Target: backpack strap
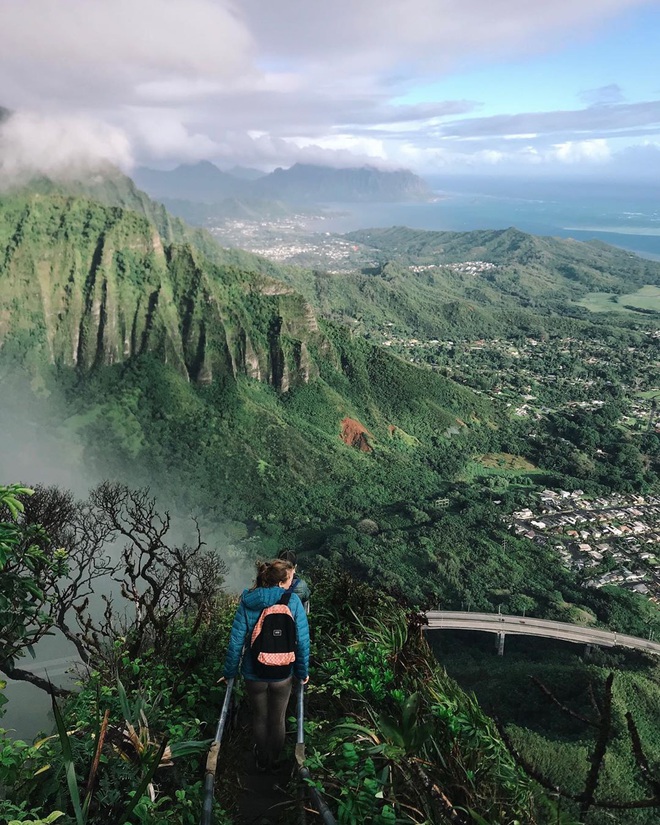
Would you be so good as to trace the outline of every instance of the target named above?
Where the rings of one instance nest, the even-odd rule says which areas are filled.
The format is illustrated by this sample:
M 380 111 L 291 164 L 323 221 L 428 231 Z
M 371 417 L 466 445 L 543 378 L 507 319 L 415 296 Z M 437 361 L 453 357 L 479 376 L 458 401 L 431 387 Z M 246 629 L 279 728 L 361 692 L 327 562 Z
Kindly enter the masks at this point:
M 288 605 L 292 594 L 293 593 L 289 591 L 285 591 L 278 603 L 284 605 Z

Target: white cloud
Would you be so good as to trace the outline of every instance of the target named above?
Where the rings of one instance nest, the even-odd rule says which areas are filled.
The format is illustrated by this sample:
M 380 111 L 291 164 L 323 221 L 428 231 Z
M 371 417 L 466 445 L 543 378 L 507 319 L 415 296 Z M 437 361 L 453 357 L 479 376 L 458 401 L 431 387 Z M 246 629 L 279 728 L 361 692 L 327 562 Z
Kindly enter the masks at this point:
M 147 108 L 133 107 L 127 119 L 127 129 L 131 130 L 133 142 L 139 155 L 149 157 L 159 162 L 175 159 L 182 161 L 194 161 L 217 156 L 221 149 L 221 144 L 203 132 L 194 130 L 186 126 L 177 114 L 165 107 L 155 108 Z
M 387 153 L 383 141 L 378 139 L 348 134 L 337 134 L 318 140 L 311 140 L 304 138 L 295 138 L 290 141 L 298 147 L 308 149 L 312 147 L 333 152 L 348 152 L 356 156 L 372 159 L 387 160 Z
M 557 0 L 551 3 L 532 3 L 527 0 L 410 0 L 385 4 L 380 0 L 335 0 L 331 3 L 315 3 L 302 0 L 279 0 L 275 3 L 265 3 L 261 0 L 243 0 L 242 7 L 261 52 L 274 59 L 282 59 L 290 65 L 305 63 L 328 66 L 330 61 L 335 72 L 341 72 L 343 66 L 379 71 L 403 60 L 416 65 L 426 64 L 444 68 L 467 56 L 511 53 L 512 49 L 528 51 L 545 50 L 554 38 L 565 41 L 567 33 L 592 26 L 625 9 L 641 5 L 643 0 Z
M 87 66 L 95 72 L 115 72 L 134 71 L 140 73 L 202 75 L 220 78 L 232 78 L 248 66 L 252 52 L 252 39 L 245 25 L 234 12 L 230 3 L 208 0 L 80 0 L 2 0 L 3 60 L 22 60 L 28 58 L 61 71 L 67 68 Z
M 614 83 L 592 89 L 584 90 L 579 93 L 579 98 L 588 105 L 596 106 L 621 103 L 625 101 L 625 97 L 621 88 L 618 84 Z
M 586 139 L 606 139 L 613 129 L 645 129 L 659 111 L 656 103 L 617 105 L 623 94 L 616 83 L 583 92 L 583 100 L 592 105 L 581 111 L 522 114 L 496 118 L 464 117 L 479 105 L 473 101 L 453 100 L 400 104 L 418 79 L 435 84 L 449 69 L 550 51 L 589 34 L 616 14 L 643 5 L 649 0 L 557 0 L 543 4 L 521 0 L 409 0 L 386 4 L 379 0 L 335 0 L 331 3 L 287 0 L 1 0 L 3 45 L 0 60 L 0 82 L 6 106 L 97 118 L 113 124 L 128 136 L 140 161 L 165 163 L 205 158 L 274 166 L 308 158 L 387 159 L 396 165 L 417 159 L 435 165 L 452 156 L 464 163 L 503 163 L 509 156 L 552 157 L 558 163 L 580 154 L 594 158 L 599 150 L 574 148 Z M 529 151 L 501 146 L 503 141 L 524 141 L 532 147 Z
M 443 129 L 444 135 L 465 139 L 470 137 L 475 138 L 495 137 L 500 138 L 527 134 L 544 135 L 595 132 L 607 133 L 613 136 L 619 132 L 652 127 L 660 124 L 660 99 L 641 102 L 592 106 L 582 109 L 539 112 L 525 112 L 508 115 L 500 115 L 485 117 L 464 118 L 447 123 Z
M 118 129 L 80 116 L 45 117 L 39 114 L 22 112 L 15 114 L 0 124 L 0 184 L 5 185 L 21 182 L 37 173 L 56 179 L 81 175 L 108 164 L 128 169 L 132 163 L 130 146 L 125 134 Z
M 550 153 L 550 158 L 559 160 L 560 162 L 569 164 L 582 163 L 603 163 L 611 159 L 612 154 L 606 141 L 602 139 L 592 139 L 594 140 L 573 141 L 569 141 L 555 145 Z

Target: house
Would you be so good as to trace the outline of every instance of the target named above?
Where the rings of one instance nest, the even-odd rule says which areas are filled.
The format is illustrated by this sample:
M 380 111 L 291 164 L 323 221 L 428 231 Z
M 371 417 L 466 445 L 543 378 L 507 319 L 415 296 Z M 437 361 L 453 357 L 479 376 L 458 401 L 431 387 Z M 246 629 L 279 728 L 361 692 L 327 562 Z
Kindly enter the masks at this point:
M 523 520 L 532 519 L 533 515 L 532 511 L 528 508 L 522 510 L 514 512 L 513 515 L 514 519 L 519 519 Z

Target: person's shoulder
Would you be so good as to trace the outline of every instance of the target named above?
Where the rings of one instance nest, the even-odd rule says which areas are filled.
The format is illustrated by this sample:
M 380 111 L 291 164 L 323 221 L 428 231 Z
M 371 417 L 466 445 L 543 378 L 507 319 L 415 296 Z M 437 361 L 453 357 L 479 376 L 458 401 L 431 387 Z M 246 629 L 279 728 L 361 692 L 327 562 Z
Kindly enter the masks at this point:
M 304 613 L 304 607 L 301 599 L 296 592 L 291 592 L 289 600 L 289 606 L 293 614 L 299 610 L 302 610 Z

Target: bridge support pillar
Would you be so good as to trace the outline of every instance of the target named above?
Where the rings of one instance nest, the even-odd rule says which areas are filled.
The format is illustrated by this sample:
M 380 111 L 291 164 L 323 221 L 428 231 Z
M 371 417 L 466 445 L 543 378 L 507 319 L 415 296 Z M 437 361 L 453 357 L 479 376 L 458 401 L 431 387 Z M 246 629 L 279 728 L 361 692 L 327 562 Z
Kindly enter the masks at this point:
M 505 633 L 502 631 L 498 631 L 497 636 L 496 646 L 498 655 L 502 656 L 504 655 Z
M 585 647 L 583 658 L 586 660 L 590 659 L 591 657 L 593 647 L 591 643 L 587 643 Z

